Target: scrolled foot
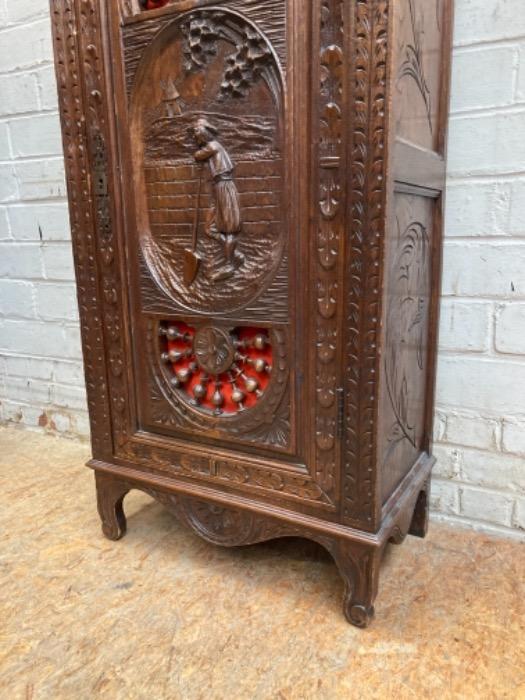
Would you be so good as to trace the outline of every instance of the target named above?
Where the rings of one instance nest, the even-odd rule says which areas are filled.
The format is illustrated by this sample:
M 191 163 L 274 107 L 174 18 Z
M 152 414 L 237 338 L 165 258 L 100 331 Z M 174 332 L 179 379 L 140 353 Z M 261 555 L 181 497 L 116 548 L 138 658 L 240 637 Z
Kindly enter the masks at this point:
M 111 540 L 116 541 L 122 538 L 126 532 L 126 519 L 123 508 L 123 502 L 124 498 L 130 489 L 126 483 L 102 473 L 96 473 L 97 503 L 102 525 L 102 531 L 105 537 Z
M 365 628 L 369 626 L 374 616 L 374 601 L 377 594 L 378 587 L 380 563 L 382 554 L 382 549 L 358 543 L 340 542 L 333 551 L 335 559 L 342 577 L 345 582 L 345 591 L 343 609 L 346 619 L 353 625 L 359 628 Z
M 345 602 L 343 608 L 346 619 L 353 625 L 363 629 L 369 626 L 375 614 L 374 605 L 367 606 L 360 604 L 352 604 L 351 600 Z
M 107 539 L 114 541 L 118 541 L 125 535 L 127 528 L 126 519 L 122 507 L 116 507 L 115 512 L 115 516 L 108 520 L 103 518 L 102 523 L 102 532 Z

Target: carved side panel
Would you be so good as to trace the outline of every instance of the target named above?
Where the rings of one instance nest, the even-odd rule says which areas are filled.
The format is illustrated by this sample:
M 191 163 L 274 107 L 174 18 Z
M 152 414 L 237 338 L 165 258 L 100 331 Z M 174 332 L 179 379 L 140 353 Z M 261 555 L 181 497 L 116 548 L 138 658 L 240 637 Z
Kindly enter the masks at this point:
M 385 343 L 381 370 L 383 378 L 381 400 L 382 431 L 379 440 L 379 455 L 383 477 L 383 494 L 386 498 L 416 461 L 423 448 L 426 415 L 425 410 L 431 281 L 431 259 L 433 218 L 435 201 L 427 197 L 396 193 L 394 213 L 395 219 L 395 231 L 390 244 L 392 248 L 390 267 L 387 274 Z
M 348 51 L 352 56 L 353 73 L 350 77 L 352 101 L 349 112 L 352 116 L 350 158 L 351 188 L 350 219 L 348 223 L 345 271 L 345 354 L 344 358 L 346 407 L 344 437 L 343 498 L 342 510 L 344 522 L 370 529 L 375 528 L 378 508 L 375 502 L 376 476 L 376 451 L 375 438 L 377 402 L 378 362 L 377 348 L 381 313 L 381 273 L 385 220 L 387 74 L 388 26 L 392 3 L 385 0 L 357 0 L 353 3 L 354 19 L 354 36 L 348 35 Z
M 444 0 L 400 0 L 396 17 L 395 33 L 396 37 L 394 68 L 396 73 L 394 77 L 394 99 L 393 106 L 395 114 L 396 132 L 399 137 L 426 148 L 435 149 L 439 120 L 441 82 L 443 78 L 442 61 L 442 35 L 444 20 L 445 4 Z
M 314 419 L 316 479 L 328 493 L 332 493 L 339 481 L 337 473 L 339 454 L 339 413 L 341 409 L 342 391 L 339 387 L 338 347 L 340 343 L 341 273 L 343 235 L 343 225 L 345 213 L 344 155 L 346 144 L 343 126 L 343 112 L 345 104 L 346 73 L 343 44 L 345 24 L 342 0 L 321 0 L 315 19 L 320 22 L 318 69 L 314 74 L 314 114 L 318 113 L 318 122 L 314 126 L 316 135 L 313 140 L 318 146 L 313 180 L 315 188 L 314 203 L 316 207 L 315 252 L 312 261 L 311 277 L 314 281 L 314 293 L 311 306 L 315 309 L 313 334 L 316 342 L 315 366 L 315 402 Z

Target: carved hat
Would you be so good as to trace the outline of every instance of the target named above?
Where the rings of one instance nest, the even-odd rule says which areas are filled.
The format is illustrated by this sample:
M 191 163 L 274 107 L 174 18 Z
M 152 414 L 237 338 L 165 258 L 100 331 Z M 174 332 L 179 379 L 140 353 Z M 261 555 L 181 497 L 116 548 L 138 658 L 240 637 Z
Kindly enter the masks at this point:
M 203 128 L 207 130 L 212 136 L 217 136 L 218 132 L 217 128 L 212 125 L 206 118 L 202 117 L 197 119 L 196 128 Z

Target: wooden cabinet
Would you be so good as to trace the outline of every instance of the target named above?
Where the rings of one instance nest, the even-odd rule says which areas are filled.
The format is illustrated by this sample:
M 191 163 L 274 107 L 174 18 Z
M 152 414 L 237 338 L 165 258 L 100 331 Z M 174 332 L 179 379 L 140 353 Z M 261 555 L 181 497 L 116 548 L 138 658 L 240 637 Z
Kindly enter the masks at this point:
M 116 540 L 126 531 L 122 502 L 130 488 L 146 490 L 207 540 L 230 547 L 286 535 L 316 539 L 333 554 L 347 585 L 344 610 L 351 623 L 364 627 L 372 616 L 381 556 L 388 542 L 426 533 L 431 457 L 430 453 L 435 369 L 452 7 L 450 0 L 101 0 L 51 0 L 55 52 L 89 405 L 99 510 L 105 535 Z

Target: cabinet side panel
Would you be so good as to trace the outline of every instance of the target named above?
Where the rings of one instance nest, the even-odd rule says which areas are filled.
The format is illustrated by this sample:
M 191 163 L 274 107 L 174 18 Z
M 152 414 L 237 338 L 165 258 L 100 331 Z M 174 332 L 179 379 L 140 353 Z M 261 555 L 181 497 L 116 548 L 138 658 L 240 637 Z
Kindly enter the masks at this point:
M 381 367 L 383 382 L 381 397 L 382 430 L 380 435 L 378 457 L 387 494 L 389 494 L 425 449 L 425 414 L 426 378 L 429 366 L 429 324 L 431 289 L 431 256 L 435 199 L 397 192 L 394 197 L 393 218 L 390 223 L 390 256 L 386 278 L 385 318 L 386 328 Z
M 388 215 L 385 244 L 386 263 L 385 267 L 382 348 L 380 371 L 381 379 L 378 448 L 378 464 L 382 475 L 381 490 L 384 503 L 422 454 L 429 451 L 432 426 L 441 263 L 443 190 L 445 185 L 445 141 L 448 111 L 451 42 L 452 4 L 449 0 L 400 0 L 395 9 L 393 46 L 391 58 L 392 119 L 391 126 L 392 149 L 388 185 Z

